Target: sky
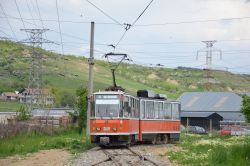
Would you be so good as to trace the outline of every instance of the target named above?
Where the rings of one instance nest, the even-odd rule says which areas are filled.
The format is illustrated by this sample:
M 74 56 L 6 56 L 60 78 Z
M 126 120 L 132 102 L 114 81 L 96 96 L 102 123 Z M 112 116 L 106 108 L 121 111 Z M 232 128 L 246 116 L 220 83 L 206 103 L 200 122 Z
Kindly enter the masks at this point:
M 180 66 L 201 68 L 205 68 L 206 46 L 202 41 L 213 40 L 217 41 L 214 45 L 214 50 L 221 50 L 222 54 L 222 60 L 218 51 L 213 52 L 211 69 L 226 70 L 236 73 L 243 73 L 250 74 L 250 0 L 154 0 L 134 25 L 127 30 L 125 35 L 114 50 L 109 45 L 116 45 L 125 31 L 124 24 L 132 24 L 138 17 L 150 2 L 151 0 L 89 0 L 90 2 L 86 0 L 0 0 L 0 37 L 6 37 L 18 41 L 28 38 L 27 34 L 19 29 L 42 28 L 50 29 L 42 36 L 46 39 L 55 42 L 55 44 L 44 44 L 42 48 L 62 54 L 73 54 L 79 56 L 89 57 L 90 25 L 91 20 L 95 22 L 94 41 L 95 45 L 94 58 L 105 60 L 104 54 L 109 52 L 124 53 L 128 54 L 133 63 L 150 66 L 154 66 L 158 64 L 172 68 Z M 199 55 L 197 60 L 197 51 L 199 51 Z

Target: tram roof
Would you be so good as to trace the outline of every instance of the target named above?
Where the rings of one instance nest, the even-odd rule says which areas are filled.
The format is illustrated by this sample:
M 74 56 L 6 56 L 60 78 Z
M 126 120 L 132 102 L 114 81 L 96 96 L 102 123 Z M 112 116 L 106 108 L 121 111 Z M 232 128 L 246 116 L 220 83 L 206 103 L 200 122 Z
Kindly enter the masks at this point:
M 103 94 L 107 94 L 105 95 L 110 94 L 108 95 L 115 94 L 127 94 L 125 92 L 121 91 L 101 91 L 93 93 L 96 95 L 97 94 L 101 94 L 99 95 Z

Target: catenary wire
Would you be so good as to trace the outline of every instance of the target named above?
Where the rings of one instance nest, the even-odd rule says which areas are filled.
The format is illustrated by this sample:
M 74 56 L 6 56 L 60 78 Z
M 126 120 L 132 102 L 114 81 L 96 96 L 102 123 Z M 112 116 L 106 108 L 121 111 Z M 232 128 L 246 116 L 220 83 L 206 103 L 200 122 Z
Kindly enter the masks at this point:
M 62 41 L 63 43 L 62 36 L 61 28 L 59 16 L 58 4 L 57 0 L 56 0 L 56 4 L 57 16 L 58 23 L 60 35 L 60 39 L 61 43 L 62 54 L 64 54 L 63 44 Z
M 13 38 L 17 39 L 17 37 L 13 30 L 11 23 L 10 25 L 9 19 L 8 19 L 5 11 L 1 3 L 0 4 L 0 8 L 1 8 L 3 13 L 6 17 L 7 22 L 9 26 L 13 36 Z
M 86 1 L 98 10 L 102 13 L 107 17 L 117 24 L 123 27 L 125 26 L 122 24 L 114 18 L 112 17 L 103 10 L 97 6 L 93 3 L 88 0 L 86 0 Z

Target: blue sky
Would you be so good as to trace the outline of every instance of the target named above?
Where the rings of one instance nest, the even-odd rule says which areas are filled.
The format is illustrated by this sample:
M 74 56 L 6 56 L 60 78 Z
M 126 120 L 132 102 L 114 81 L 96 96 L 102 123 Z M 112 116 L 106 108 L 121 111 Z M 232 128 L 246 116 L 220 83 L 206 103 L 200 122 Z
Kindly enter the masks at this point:
M 223 57 L 221 61 L 218 54 L 214 54 L 212 68 L 216 69 L 227 70 L 239 73 L 246 73 L 250 74 L 250 2 L 245 0 L 164 0 L 155 0 L 134 26 L 129 29 L 121 42 L 116 48 L 116 52 L 122 53 L 126 53 L 132 58 L 135 63 L 146 65 L 162 64 L 166 67 L 172 67 L 183 66 L 204 68 L 205 60 L 205 56 L 201 56 L 196 61 L 196 51 L 205 48 L 205 44 L 200 41 L 207 40 L 217 40 L 214 46 L 223 51 Z M 18 41 L 27 38 L 26 34 L 20 31 L 21 28 L 40 28 L 44 27 L 50 29 L 44 37 L 60 44 L 60 45 L 51 44 L 42 46 L 48 50 L 52 50 L 59 53 L 70 54 L 74 54 L 89 57 L 90 22 L 95 20 L 95 58 L 102 59 L 105 53 L 113 51 L 109 44 L 116 44 L 124 31 L 124 27 L 119 25 L 99 11 L 85 0 L 57 0 L 62 37 L 63 49 L 62 48 L 57 15 L 56 0 L 16 0 L 17 4 L 16 7 L 15 0 L 0 0 L 1 5 L 0 12 L 0 36 L 12 38 Z M 135 20 L 151 0 L 92 0 L 90 1 L 120 23 L 131 23 Z M 17 5 L 24 22 L 23 26 L 18 10 Z M 224 19 L 226 18 L 237 18 L 235 19 Z M 40 15 L 43 21 L 40 21 Z M 38 8 L 40 12 L 39 16 Z

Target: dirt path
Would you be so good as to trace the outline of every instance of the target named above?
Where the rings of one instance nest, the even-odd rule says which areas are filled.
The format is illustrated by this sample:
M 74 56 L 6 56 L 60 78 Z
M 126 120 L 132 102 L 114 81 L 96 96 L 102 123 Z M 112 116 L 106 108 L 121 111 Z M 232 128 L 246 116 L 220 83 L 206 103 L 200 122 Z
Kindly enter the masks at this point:
M 138 146 L 137 148 L 141 151 L 149 155 L 151 155 L 158 159 L 159 160 L 163 161 L 163 162 L 167 163 L 172 166 L 181 166 L 181 164 L 174 163 L 169 160 L 166 154 L 168 152 L 173 151 L 177 151 L 181 149 L 174 144 L 162 144 L 160 145 L 146 145 Z
M 65 150 L 56 149 L 52 149 L 50 150 L 44 150 L 34 153 L 28 155 L 24 157 L 20 156 L 16 156 L 8 157 L 4 159 L 0 159 L 0 166 L 43 166 L 63 166 L 68 163 L 71 158 L 72 160 L 72 154 Z
M 66 166 L 78 166 L 105 165 L 114 166 L 112 165 L 117 165 L 110 161 L 109 158 L 111 156 L 112 158 L 112 155 L 106 155 L 103 151 L 110 151 L 111 154 L 115 154 L 114 156 L 119 158 L 120 159 L 115 158 L 120 162 L 125 162 L 121 165 L 145 165 L 147 161 L 143 162 L 138 162 L 138 164 L 133 164 L 133 158 L 137 159 L 136 156 L 131 155 L 128 151 L 128 149 L 124 149 L 114 148 L 103 149 L 99 147 L 97 147 L 90 150 L 80 154 L 79 157 L 74 160 L 73 160 Z M 165 145 L 138 145 L 130 147 L 132 150 L 150 160 L 159 163 L 156 165 L 173 166 L 180 166 L 179 164 L 173 163 L 169 160 L 166 154 L 166 152 L 172 151 L 176 151 L 179 149 L 175 145 L 169 144 Z M 132 164 L 128 164 L 128 162 L 130 163 Z M 126 157 L 129 156 L 129 158 Z

